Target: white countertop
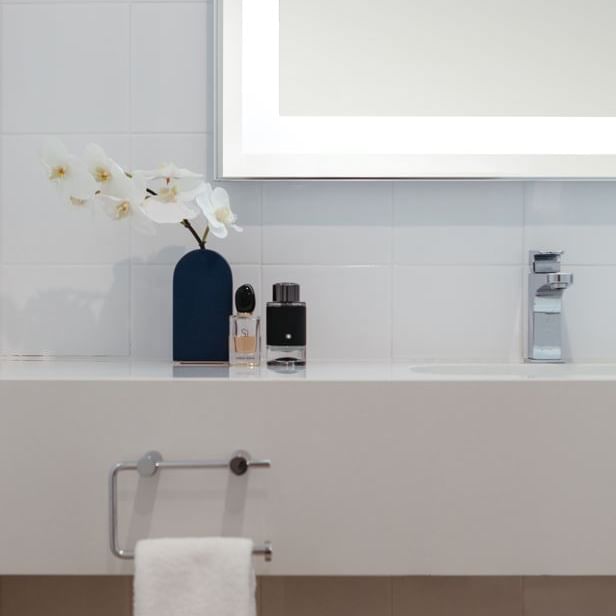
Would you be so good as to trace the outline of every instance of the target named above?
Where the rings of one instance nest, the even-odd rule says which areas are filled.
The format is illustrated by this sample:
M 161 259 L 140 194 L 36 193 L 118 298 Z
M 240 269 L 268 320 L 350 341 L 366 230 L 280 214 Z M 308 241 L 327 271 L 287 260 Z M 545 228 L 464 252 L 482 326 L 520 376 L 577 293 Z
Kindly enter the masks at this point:
M 149 381 L 193 379 L 228 381 L 311 381 L 315 382 L 408 381 L 527 381 L 531 380 L 550 381 L 611 381 L 616 380 L 616 364 L 471 364 L 446 364 L 442 363 L 422 364 L 378 362 L 370 363 L 338 363 L 310 362 L 305 368 L 290 372 L 281 372 L 273 370 L 264 365 L 256 368 L 197 365 L 175 365 L 170 362 L 147 362 L 124 359 L 65 359 L 17 358 L 0 360 L 0 381 L 12 381 L 29 380 L 37 381 L 60 380 L 66 381 L 113 380 L 145 380 Z

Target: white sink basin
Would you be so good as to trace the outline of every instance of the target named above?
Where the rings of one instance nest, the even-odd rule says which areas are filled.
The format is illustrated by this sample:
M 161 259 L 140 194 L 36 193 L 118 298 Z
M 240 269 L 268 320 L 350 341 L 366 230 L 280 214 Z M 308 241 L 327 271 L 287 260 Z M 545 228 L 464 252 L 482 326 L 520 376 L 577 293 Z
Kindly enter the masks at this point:
M 428 364 L 411 366 L 411 372 L 416 375 L 438 378 L 483 379 L 600 379 L 605 380 L 616 379 L 616 364 L 577 364 L 573 363 L 557 364 L 545 364 L 521 363 L 519 364 Z

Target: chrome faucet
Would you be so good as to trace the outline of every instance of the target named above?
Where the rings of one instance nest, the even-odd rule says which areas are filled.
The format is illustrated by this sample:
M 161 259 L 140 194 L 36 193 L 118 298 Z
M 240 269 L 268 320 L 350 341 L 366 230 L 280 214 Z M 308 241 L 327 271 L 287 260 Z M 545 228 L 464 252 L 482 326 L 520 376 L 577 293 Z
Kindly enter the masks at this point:
M 555 252 L 543 251 L 530 251 L 529 256 L 530 268 L 528 290 L 528 348 L 527 359 L 531 362 L 544 362 L 559 363 L 563 362 L 562 341 L 562 298 L 564 290 L 573 285 L 573 274 L 560 272 L 560 262 L 562 251 Z

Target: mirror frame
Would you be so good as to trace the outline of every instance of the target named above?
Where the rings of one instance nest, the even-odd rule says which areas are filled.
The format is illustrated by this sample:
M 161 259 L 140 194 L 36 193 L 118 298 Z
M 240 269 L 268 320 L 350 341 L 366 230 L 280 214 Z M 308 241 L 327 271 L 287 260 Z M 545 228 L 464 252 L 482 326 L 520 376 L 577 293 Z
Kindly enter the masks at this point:
M 278 115 L 278 56 L 278 0 L 214 0 L 214 85 L 215 148 L 214 175 L 219 180 L 246 179 L 610 179 L 616 178 L 616 118 L 597 117 L 575 118 L 505 118 L 483 117 L 474 118 L 282 117 Z M 451 138 L 454 149 L 481 149 L 473 153 L 444 153 L 420 151 L 389 152 L 406 146 L 411 140 L 402 138 L 405 134 L 424 135 L 426 143 Z M 503 149 L 502 135 L 506 141 L 519 142 L 521 148 L 552 148 L 560 153 L 517 153 Z M 572 137 L 577 139 L 579 151 L 568 153 Z

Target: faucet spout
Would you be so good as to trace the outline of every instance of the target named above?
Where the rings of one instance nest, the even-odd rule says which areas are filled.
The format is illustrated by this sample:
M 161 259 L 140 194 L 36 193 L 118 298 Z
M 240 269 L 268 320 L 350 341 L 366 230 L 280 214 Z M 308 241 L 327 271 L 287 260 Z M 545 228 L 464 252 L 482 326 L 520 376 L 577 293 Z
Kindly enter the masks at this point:
M 569 273 L 556 272 L 546 274 L 545 284 L 540 287 L 537 291 L 538 294 L 559 294 L 562 296 L 563 291 L 573 284 L 573 275 Z
M 543 362 L 558 363 L 563 362 L 562 339 L 562 299 L 564 291 L 573 284 L 573 274 L 560 272 L 560 258 L 563 252 L 552 252 L 530 251 L 530 268 L 528 290 L 528 347 L 527 360 L 533 362 Z

